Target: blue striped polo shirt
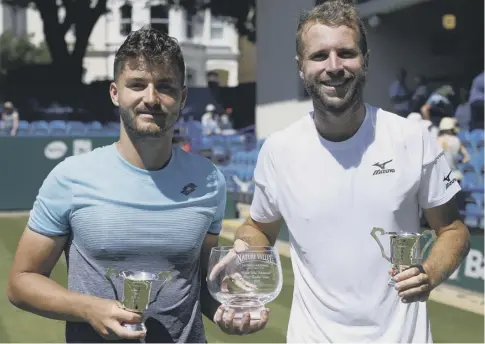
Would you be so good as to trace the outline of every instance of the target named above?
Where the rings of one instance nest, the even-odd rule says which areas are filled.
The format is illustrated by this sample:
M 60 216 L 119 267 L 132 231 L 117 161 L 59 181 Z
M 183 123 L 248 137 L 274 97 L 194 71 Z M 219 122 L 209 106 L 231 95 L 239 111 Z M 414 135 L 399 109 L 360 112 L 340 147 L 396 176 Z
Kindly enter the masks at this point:
M 43 183 L 35 200 L 28 224 L 31 229 L 46 236 L 70 236 L 65 252 L 68 265 L 68 288 L 77 292 L 110 299 L 120 298 L 123 293 L 121 280 L 114 277 L 112 285 L 105 276 L 108 269 L 125 270 L 138 270 L 155 273 L 170 271 L 173 278 L 161 289 L 160 282 L 154 282 L 151 304 L 146 312 L 147 342 L 205 342 L 205 336 L 199 299 L 200 287 L 200 273 L 199 258 L 206 233 L 219 234 L 225 209 L 226 193 L 225 179 L 219 170 L 206 158 L 174 147 L 170 161 L 162 170 L 150 171 L 137 168 L 123 159 L 113 144 L 84 154 L 67 158 L 53 169 Z M 89 324 L 66 322 L 66 342 L 103 342 L 102 338 L 96 334 Z

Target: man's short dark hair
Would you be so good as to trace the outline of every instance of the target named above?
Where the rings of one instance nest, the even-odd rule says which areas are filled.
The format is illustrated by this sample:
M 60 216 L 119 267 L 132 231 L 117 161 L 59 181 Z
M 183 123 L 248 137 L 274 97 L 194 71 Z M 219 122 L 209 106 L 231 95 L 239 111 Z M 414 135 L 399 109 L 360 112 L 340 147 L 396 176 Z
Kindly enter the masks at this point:
M 114 79 L 116 80 L 123 70 L 127 62 L 134 59 L 150 65 L 163 64 L 176 66 L 181 79 L 181 84 L 185 85 L 185 62 L 179 45 L 176 39 L 164 33 L 154 29 L 148 28 L 143 28 L 136 31 L 132 31 L 127 37 L 116 53 L 114 63 Z
M 359 16 L 357 9 L 350 0 L 328 0 L 315 7 L 311 10 L 302 13 L 299 20 L 296 38 L 296 48 L 297 56 L 303 56 L 304 50 L 302 39 L 303 30 L 308 27 L 308 25 L 317 23 L 332 27 L 341 26 L 346 26 L 354 30 L 357 34 L 359 47 L 363 56 L 366 57 L 368 52 L 366 31 L 363 22 Z

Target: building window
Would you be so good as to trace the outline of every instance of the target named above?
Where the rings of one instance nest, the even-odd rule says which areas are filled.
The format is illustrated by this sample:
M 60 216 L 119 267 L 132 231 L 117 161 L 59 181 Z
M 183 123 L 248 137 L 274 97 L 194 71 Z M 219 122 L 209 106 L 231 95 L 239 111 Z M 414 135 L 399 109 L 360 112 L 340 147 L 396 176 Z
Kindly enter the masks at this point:
M 191 14 L 193 13 L 186 12 L 186 38 L 189 39 L 193 38 L 194 36 L 194 31 L 195 19 L 194 21 L 195 15 Z
M 150 20 L 151 28 L 167 34 L 169 33 L 169 5 L 158 5 L 150 6 Z
M 121 35 L 126 36 L 132 31 L 132 8 L 131 4 L 127 3 L 126 3 L 120 7 L 121 18 L 120 33 Z
M 195 71 L 191 69 L 187 69 L 186 72 L 186 86 L 190 87 L 195 85 L 194 84 L 196 79 L 196 75 Z
M 196 37 L 200 37 L 202 33 L 204 21 L 204 12 L 200 12 L 193 14 L 186 12 L 186 37 L 187 39 L 191 39 Z
M 216 17 L 212 17 L 211 20 L 211 39 L 222 39 L 223 37 L 223 33 L 224 23 L 221 19 Z

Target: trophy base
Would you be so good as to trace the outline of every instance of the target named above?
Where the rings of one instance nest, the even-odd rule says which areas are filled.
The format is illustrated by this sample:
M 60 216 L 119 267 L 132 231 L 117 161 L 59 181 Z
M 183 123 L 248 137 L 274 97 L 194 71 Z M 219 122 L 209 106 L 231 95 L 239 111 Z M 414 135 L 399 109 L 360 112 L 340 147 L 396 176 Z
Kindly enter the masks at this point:
M 238 322 L 242 321 L 242 319 L 245 313 L 250 313 L 250 323 L 253 324 L 260 321 L 261 315 L 261 311 L 265 310 L 265 305 L 257 299 L 246 297 L 237 297 L 229 300 L 224 305 L 229 308 L 235 311 L 234 317 L 234 321 Z
M 140 331 L 145 332 L 147 331 L 146 327 L 144 323 L 124 323 L 123 326 L 124 327 L 133 331 L 137 331 L 136 332 Z

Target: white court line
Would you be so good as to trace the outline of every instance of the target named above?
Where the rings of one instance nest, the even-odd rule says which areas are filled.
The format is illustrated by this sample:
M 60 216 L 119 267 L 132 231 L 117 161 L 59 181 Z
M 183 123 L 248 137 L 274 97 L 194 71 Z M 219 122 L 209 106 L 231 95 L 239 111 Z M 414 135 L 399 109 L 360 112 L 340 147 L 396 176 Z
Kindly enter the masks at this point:
M 0 218 L 4 218 L 19 217 L 28 216 L 30 215 L 30 211 L 0 211 Z

